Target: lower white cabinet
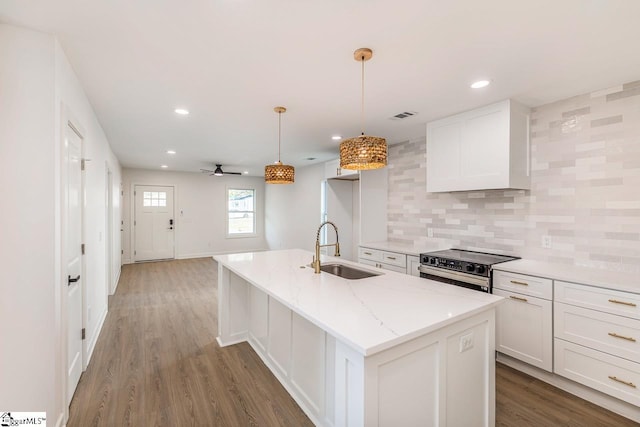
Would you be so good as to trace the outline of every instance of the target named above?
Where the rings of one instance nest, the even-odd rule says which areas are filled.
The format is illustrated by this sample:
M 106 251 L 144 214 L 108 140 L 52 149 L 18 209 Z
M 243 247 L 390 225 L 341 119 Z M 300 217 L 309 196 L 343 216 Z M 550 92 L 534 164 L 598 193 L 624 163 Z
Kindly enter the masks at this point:
M 407 271 L 406 273 L 413 276 L 420 277 L 420 272 L 418 268 L 419 268 L 420 264 L 420 260 L 419 256 L 407 255 Z
M 497 308 L 496 317 L 496 350 L 500 352 L 547 371 L 551 372 L 553 367 L 553 304 L 551 300 L 553 284 L 551 280 L 532 276 L 500 271 L 494 271 L 493 294 L 504 297 L 506 301 Z
M 555 373 L 640 407 L 640 311 L 638 307 L 640 300 L 640 295 L 568 282 L 557 281 L 554 292 Z
M 401 273 L 419 276 L 418 265 L 419 267 L 419 257 L 402 253 L 380 250 L 362 246 L 359 248 L 358 259 L 359 263 L 372 266 L 383 269 Z
M 553 338 L 552 327 L 552 301 L 498 289 L 494 289 L 493 294 L 506 298 L 506 301 L 497 308 L 496 321 L 496 350 L 530 364 L 550 372 L 552 371 L 553 356 L 552 349 Z
M 560 375 L 634 405 L 640 406 L 640 364 L 570 342 L 555 338 L 555 372 Z

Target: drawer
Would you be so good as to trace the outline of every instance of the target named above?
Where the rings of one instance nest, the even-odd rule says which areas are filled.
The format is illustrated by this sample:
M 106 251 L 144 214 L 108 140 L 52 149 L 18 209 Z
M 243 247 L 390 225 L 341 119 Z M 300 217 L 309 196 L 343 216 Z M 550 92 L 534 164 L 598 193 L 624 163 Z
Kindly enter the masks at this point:
M 386 270 L 392 271 L 400 273 L 406 274 L 406 270 L 405 268 L 392 265 L 384 263 L 378 262 L 363 258 L 359 258 L 358 262 L 362 264 L 371 266 Z
M 567 282 L 555 281 L 554 301 L 579 306 L 609 313 L 616 314 L 637 319 L 640 319 L 640 294 L 635 294 Z
M 383 257 L 382 262 L 388 264 L 400 267 L 406 268 L 406 256 L 407 255 L 393 252 L 387 252 L 383 252 Z
M 635 361 L 640 361 L 640 320 L 624 317 L 556 302 L 554 308 L 555 337 L 579 344 L 616 356 Z
M 582 384 L 637 406 L 640 405 L 640 364 L 604 353 L 556 338 L 554 342 L 555 349 L 554 356 L 554 369 L 555 373 Z
M 366 259 L 374 261 L 383 261 L 383 251 L 364 247 L 359 247 L 359 258 Z
M 553 339 L 552 322 L 552 301 L 501 290 L 495 288 L 493 294 L 503 297 L 507 300 L 496 308 L 496 350 L 537 367 L 551 372 L 553 359 L 552 348 Z
M 544 278 L 502 271 L 497 270 L 493 272 L 493 287 L 500 289 L 519 293 L 544 299 L 551 300 L 553 295 L 553 283 L 551 279 Z

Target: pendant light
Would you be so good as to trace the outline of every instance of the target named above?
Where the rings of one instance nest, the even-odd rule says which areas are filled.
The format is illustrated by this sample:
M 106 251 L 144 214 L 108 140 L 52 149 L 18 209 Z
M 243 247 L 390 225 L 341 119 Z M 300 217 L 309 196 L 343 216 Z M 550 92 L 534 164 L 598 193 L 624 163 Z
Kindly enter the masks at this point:
M 281 133 L 281 117 L 282 113 L 286 112 L 286 108 L 279 106 L 274 108 L 274 110 L 278 115 L 278 127 L 279 131 L 278 136 L 278 161 L 274 164 L 265 166 L 265 182 L 268 184 L 289 184 L 294 183 L 294 167 L 289 165 L 285 165 L 281 162 L 280 157 Z
M 357 170 L 367 170 L 381 168 L 387 166 L 387 147 L 386 140 L 380 137 L 365 135 L 364 130 L 364 63 L 372 58 L 373 53 L 371 49 L 365 48 L 359 48 L 354 53 L 354 59 L 362 63 L 362 87 L 361 116 L 361 135 L 356 137 L 345 140 L 340 144 L 340 167 L 344 169 Z

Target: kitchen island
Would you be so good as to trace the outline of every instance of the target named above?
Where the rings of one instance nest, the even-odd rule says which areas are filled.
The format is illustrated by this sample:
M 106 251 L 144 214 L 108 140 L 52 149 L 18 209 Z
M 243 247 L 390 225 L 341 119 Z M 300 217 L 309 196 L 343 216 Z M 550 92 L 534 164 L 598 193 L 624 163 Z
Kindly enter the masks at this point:
M 314 423 L 319 426 L 493 426 L 495 421 L 495 362 L 494 323 L 495 307 L 503 300 L 499 297 L 389 271 L 385 271 L 327 256 L 322 257 L 323 264 L 336 262 L 380 274 L 369 278 L 349 280 L 324 272 L 317 274 L 309 267 L 313 253 L 294 249 L 286 250 L 221 255 L 213 257 L 218 263 L 218 341 L 221 347 L 247 341 Z

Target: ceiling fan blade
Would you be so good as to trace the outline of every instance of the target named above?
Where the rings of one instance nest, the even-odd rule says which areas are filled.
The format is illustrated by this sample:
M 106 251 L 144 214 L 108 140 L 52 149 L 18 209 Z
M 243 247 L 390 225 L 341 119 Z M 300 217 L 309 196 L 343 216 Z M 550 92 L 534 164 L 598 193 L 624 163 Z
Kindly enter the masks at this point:
M 242 173 L 238 172 L 224 172 L 224 175 L 242 175 Z
M 201 169 L 199 170 L 203 173 L 213 173 L 214 171 L 206 169 Z

